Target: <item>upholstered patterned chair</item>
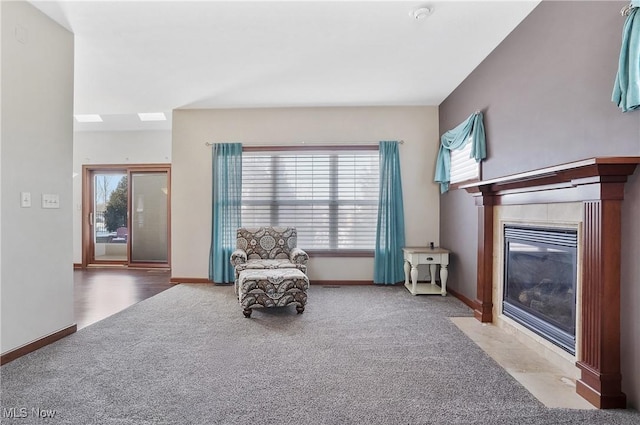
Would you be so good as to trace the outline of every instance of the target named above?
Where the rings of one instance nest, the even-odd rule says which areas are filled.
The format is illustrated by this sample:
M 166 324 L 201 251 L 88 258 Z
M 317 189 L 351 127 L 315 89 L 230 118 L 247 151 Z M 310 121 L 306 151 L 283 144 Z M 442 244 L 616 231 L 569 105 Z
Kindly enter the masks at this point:
M 303 313 L 306 304 L 309 281 L 306 275 L 307 270 L 308 254 L 303 250 L 297 247 L 297 229 L 292 227 L 259 227 L 257 228 L 238 228 L 237 233 L 236 249 L 231 255 L 231 263 L 235 269 L 235 290 L 246 317 L 250 317 L 252 308 L 259 307 L 279 307 L 295 303 L 298 313 Z

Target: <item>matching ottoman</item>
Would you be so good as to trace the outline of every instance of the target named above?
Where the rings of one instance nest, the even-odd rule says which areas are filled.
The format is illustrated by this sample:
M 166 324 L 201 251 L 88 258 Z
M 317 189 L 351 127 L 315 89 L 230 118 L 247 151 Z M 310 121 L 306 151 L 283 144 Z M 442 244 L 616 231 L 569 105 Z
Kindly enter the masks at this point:
M 304 313 L 309 285 L 308 277 L 300 270 L 296 268 L 284 268 L 282 269 L 247 269 L 240 272 L 235 284 L 235 290 L 246 318 L 250 317 L 253 308 L 262 307 L 281 307 L 295 303 L 298 314 Z

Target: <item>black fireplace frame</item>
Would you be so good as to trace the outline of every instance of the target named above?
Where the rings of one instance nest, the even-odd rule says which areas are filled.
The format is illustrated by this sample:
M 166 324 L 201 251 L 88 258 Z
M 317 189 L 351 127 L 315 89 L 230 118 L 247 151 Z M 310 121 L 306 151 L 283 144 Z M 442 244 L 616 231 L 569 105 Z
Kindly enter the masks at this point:
M 548 227 L 542 227 L 510 224 L 504 226 L 504 275 L 502 305 L 503 314 L 572 355 L 576 355 L 576 323 L 577 305 L 576 301 L 577 285 L 577 253 L 578 238 L 576 229 Z M 572 283 L 573 287 L 573 300 L 572 319 L 573 325 L 570 329 L 560 323 L 556 322 L 551 318 L 538 313 L 524 305 L 509 301 L 507 284 L 509 263 L 509 244 L 516 243 L 524 243 L 535 247 L 561 249 L 573 257 Z

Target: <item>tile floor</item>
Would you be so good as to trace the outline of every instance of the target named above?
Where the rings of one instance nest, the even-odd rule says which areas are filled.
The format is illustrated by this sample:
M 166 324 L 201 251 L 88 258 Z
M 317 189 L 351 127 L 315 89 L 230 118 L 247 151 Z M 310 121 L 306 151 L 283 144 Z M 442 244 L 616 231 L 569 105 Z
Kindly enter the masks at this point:
M 460 317 L 451 319 L 462 331 L 518 381 L 541 402 L 546 406 L 552 408 L 592 409 L 596 408 L 575 392 L 575 378 L 569 373 L 511 336 L 505 331 L 494 325 L 481 323 L 472 317 Z

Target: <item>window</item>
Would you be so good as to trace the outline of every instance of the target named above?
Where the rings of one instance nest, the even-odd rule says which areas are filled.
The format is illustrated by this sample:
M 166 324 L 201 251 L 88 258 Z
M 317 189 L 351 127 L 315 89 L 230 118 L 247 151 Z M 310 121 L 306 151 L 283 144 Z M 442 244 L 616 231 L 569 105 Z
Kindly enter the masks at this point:
M 372 251 L 375 247 L 379 176 L 379 158 L 377 146 L 360 146 L 351 150 L 314 148 L 314 150 L 278 148 L 245 148 L 243 152 L 242 179 L 242 225 L 248 227 L 269 225 L 294 226 L 298 228 L 298 246 L 308 251 L 338 251 L 345 252 Z
M 476 162 L 475 158 L 471 157 L 471 152 L 472 144 L 470 140 L 459 150 L 451 150 L 450 153 L 451 162 L 450 173 L 450 182 L 451 184 L 474 180 L 478 180 L 480 177 L 480 162 Z

